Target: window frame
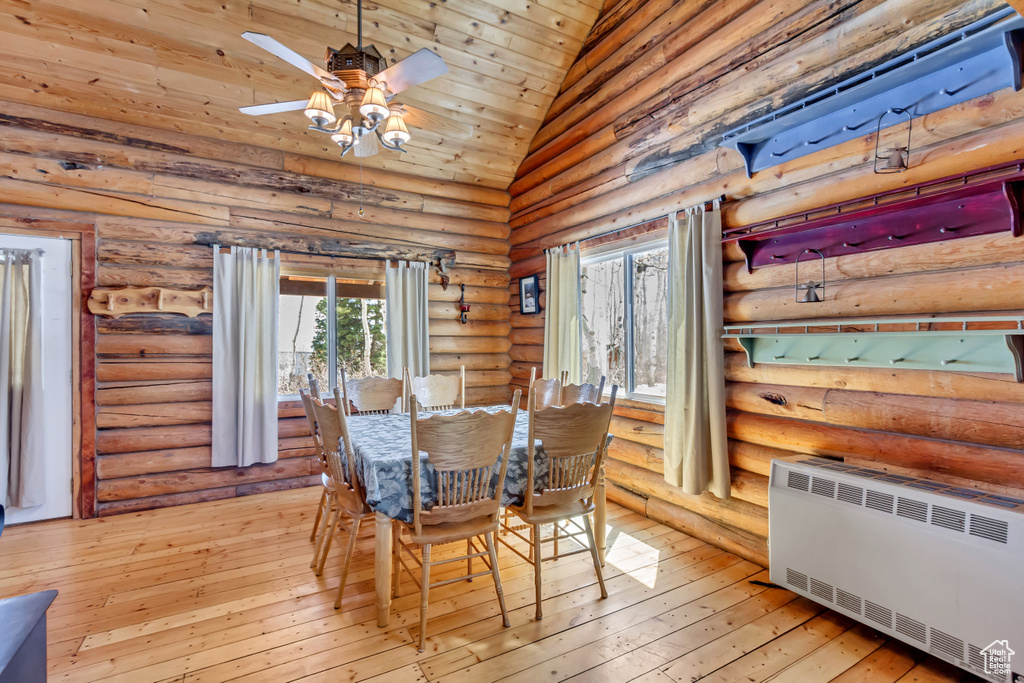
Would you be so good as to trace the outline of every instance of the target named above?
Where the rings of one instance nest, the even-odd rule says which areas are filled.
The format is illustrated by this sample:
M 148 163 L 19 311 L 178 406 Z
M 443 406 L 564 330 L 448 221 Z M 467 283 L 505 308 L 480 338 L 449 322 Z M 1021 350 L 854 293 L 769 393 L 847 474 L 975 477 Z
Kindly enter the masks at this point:
M 349 282 L 354 278 L 340 277 L 335 273 L 313 274 L 305 271 L 299 272 L 286 272 L 283 271 L 279 277 L 300 276 L 315 278 L 324 278 L 326 283 L 326 311 L 337 311 L 338 292 L 338 280 Z M 340 379 L 337 354 L 337 315 L 327 315 L 327 338 L 328 360 L 327 377 L 334 378 L 335 386 Z M 282 394 L 278 393 L 278 403 L 300 400 L 299 394 Z M 333 398 L 333 390 L 329 387 L 321 387 L 320 399 Z M 376 280 L 366 280 L 367 284 L 376 284 Z M 278 297 L 278 309 L 280 312 L 280 291 Z M 385 301 L 384 296 L 379 299 L 371 299 L 377 301 Z M 350 298 L 371 298 L 369 297 L 346 297 Z
M 635 382 L 634 323 L 633 315 L 634 305 L 633 297 L 634 293 L 633 272 L 634 258 L 637 254 L 662 248 L 669 248 L 669 239 L 664 231 L 656 231 L 648 238 L 630 245 L 616 247 L 615 242 L 592 250 L 589 254 L 584 250 L 580 255 L 580 277 L 582 286 L 583 270 L 585 266 L 622 259 L 624 268 L 623 285 L 624 300 L 623 305 L 624 317 L 628 322 L 624 333 L 626 366 L 625 370 L 626 382 L 625 390 L 619 389 L 625 398 L 649 403 L 664 404 L 666 397 L 634 391 Z M 581 338 L 580 371 L 581 377 L 583 370 L 582 338 L 583 300 L 581 295 L 579 313 L 581 322 L 580 331 Z M 605 395 L 610 395 L 610 386 L 605 387 Z

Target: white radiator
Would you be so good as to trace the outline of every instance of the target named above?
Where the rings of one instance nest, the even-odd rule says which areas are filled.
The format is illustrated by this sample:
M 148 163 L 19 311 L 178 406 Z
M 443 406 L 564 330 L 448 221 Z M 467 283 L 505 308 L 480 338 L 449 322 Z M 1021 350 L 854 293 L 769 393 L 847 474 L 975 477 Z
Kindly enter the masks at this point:
M 986 679 L 1000 683 L 1024 683 L 1024 501 L 920 479 L 894 475 L 824 459 L 812 458 L 798 461 L 772 460 L 769 499 L 770 572 L 772 581 Z

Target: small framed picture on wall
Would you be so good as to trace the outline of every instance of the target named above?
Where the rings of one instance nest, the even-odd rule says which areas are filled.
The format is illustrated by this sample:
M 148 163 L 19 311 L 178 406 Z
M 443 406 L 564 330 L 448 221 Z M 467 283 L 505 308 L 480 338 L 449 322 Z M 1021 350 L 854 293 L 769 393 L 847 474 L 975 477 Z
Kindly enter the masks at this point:
M 538 275 L 535 274 L 530 276 L 521 278 L 519 283 L 520 291 L 520 312 L 523 314 L 534 314 L 538 313 L 540 309 L 539 302 L 539 294 Z

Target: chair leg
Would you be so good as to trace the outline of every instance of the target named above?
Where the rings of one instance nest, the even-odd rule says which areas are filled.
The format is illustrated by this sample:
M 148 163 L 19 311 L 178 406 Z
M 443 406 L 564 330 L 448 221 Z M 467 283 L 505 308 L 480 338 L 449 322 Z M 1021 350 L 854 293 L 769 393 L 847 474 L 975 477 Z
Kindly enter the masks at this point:
M 553 553 L 556 558 L 559 553 L 560 522 L 555 520 L 554 524 L 553 535 L 554 539 L 553 544 Z
M 601 564 L 590 518 L 590 515 L 583 515 L 584 522 L 590 549 L 598 579 L 602 598 L 607 598 L 608 594 L 605 585 Z
M 326 488 L 322 486 L 321 496 L 314 522 L 313 528 L 311 532 L 310 541 L 315 542 L 316 541 L 328 493 Z
M 348 542 L 341 573 L 338 594 L 335 604 L 335 609 L 340 609 L 343 595 L 351 562 L 356 544 L 361 521 L 359 517 L 353 517 Z
M 422 547 L 421 599 L 420 612 L 420 633 L 419 652 L 423 652 L 425 648 L 427 616 L 430 582 L 430 557 L 431 547 L 429 543 Z
M 467 557 L 467 576 L 471 577 L 473 573 L 473 562 L 472 557 Z M 471 555 L 474 551 L 472 541 L 472 537 L 467 540 L 467 556 Z M 467 578 L 467 582 L 472 582 L 472 578 Z
M 542 557 L 541 548 L 536 543 L 532 543 L 531 552 L 534 565 L 535 585 L 536 619 L 539 620 L 542 618 L 542 580 L 541 571 Z M 532 525 L 531 530 L 531 541 L 541 538 L 539 525 Z
M 507 613 L 497 561 L 496 545 L 494 539 L 489 535 L 485 535 L 489 557 L 497 595 L 503 619 L 503 624 L 506 628 L 510 626 L 510 621 Z
M 392 563 L 393 567 L 392 584 L 392 597 L 396 598 L 399 597 L 401 579 L 402 565 L 400 561 L 401 547 L 400 543 L 401 535 L 401 528 L 397 522 L 392 522 L 391 530 L 392 536 Z
M 530 525 L 530 545 L 528 555 L 530 562 L 534 561 L 535 553 L 535 548 L 537 544 L 537 539 L 540 538 L 539 527 L 538 525 Z
M 324 549 L 320 556 L 318 565 L 315 572 L 316 576 L 322 575 L 323 569 L 330 550 L 336 529 L 341 516 L 341 505 L 335 506 L 335 511 L 327 533 Z
M 310 568 L 316 568 L 322 550 L 327 529 L 330 523 L 330 518 L 334 511 L 334 500 L 332 495 L 328 500 L 323 512 L 319 529 L 317 533 L 316 545 L 313 558 L 310 564 Z

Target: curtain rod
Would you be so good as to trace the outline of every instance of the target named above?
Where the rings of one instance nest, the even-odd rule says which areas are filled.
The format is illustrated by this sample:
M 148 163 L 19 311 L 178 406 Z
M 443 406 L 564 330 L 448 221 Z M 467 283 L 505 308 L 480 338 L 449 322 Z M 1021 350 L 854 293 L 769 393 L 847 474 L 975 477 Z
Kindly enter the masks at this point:
M 429 265 L 440 258 L 446 261 L 454 262 L 455 254 L 453 250 L 439 250 L 436 255 L 418 259 L 359 255 L 335 254 L 269 248 L 271 247 L 247 247 L 242 245 L 217 244 L 210 242 L 196 242 L 201 246 L 217 247 L 221 249 L 234 247 L 243 248 L 251 248 L 278 252 L 282 254 L 305 256 L 319 256 L 333 259 L 340 258 L 362 260 L 370 260 L 384 263 L 388 261 L 404 261 L 422 263 Z
M 566 244 L 559 245 L 551 248 L 561 248 L 573 244 L 580 244 L 612 235 L 616 233 L 631 229 L 664 218 L 668 218 L 669 214 L 655 217 L 650 219 L 626 226 L 609 230 L 605 232 L 601 233 Z M 705 210 L 710 210 L 713 206 L 714 200 L 708 200 L 703 203 Z M 725 203 L 727 197 L 723 194 L 716 198 L 720 203 Z

